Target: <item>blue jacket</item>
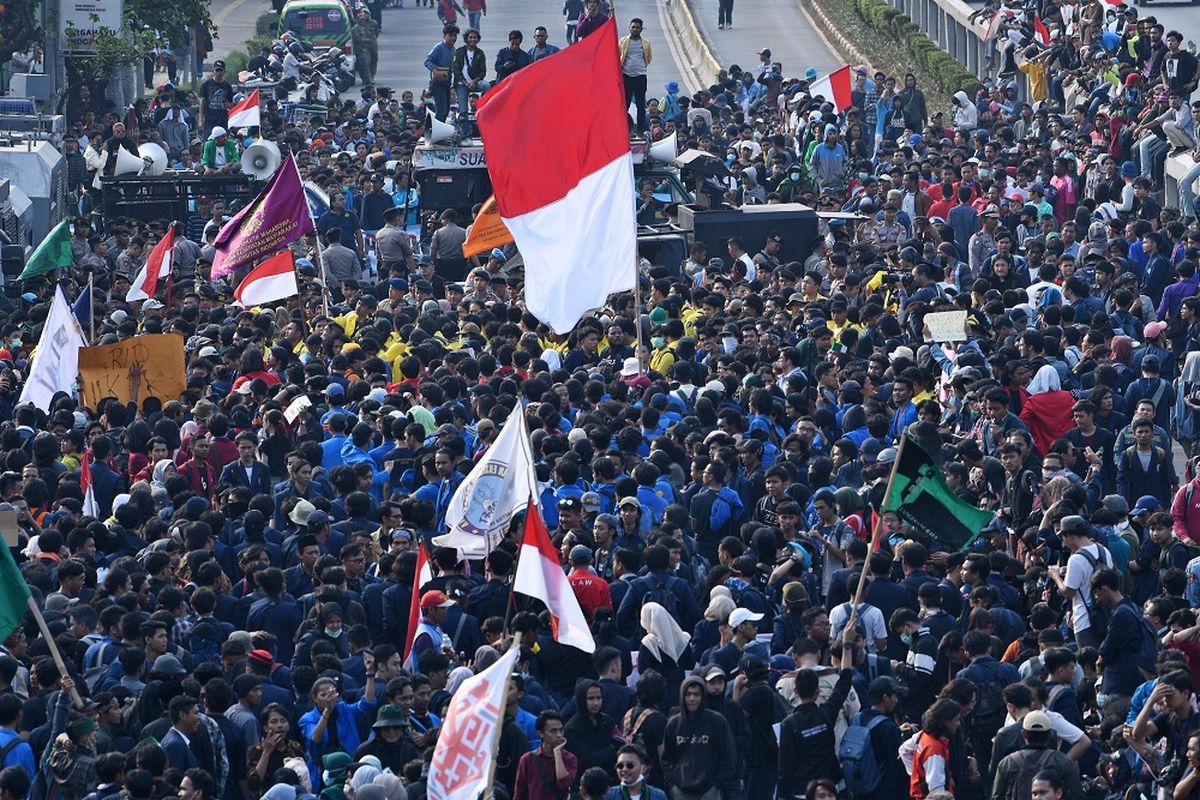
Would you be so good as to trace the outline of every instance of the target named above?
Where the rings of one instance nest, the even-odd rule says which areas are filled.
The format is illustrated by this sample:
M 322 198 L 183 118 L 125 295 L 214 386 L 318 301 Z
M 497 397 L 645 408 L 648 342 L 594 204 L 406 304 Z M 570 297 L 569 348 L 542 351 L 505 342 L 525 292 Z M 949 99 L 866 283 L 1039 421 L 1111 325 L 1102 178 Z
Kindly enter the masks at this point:
M 31 746 L 27 743 L 22 741 L 11 747 L 6 754 L 3 761 L 2 767 L 19 766 L 25 768 L 27 775 L 32 777 L 37 771 Z M 7 747 L 12 741 L 20 739 L 20 733 L 8 728 L 0 728 L 0 749 Z
M 651 573 L 633 580 L 621 601 L 616 617 L 618 631 L 624 636 L 632 636 L 640 630 L 640 612 L 645 597 L 662 581 L 666 581 L 666 591 L 675 596 L 677 609 L 677 622 L 683 630 L 690 630 L 702 615 L 695 596 L 686 582 L 679 578 L 663 573 Z
M 348 753 L 354 753 L 361 743 L 357 725 L 359 715 L 368 714 L 376 708 L 376 701 L 368 700 L 364 697 L 352 705 L 342 700 L 337 703 L 336 729 L 341 750 Z M 321 718 L 321 710 L 315 707 L 299 718 L 299 725 L 307 752 L 307 759 L 310 775 L 313 776 L 314 790 L 318 790 L 321 773 L 321 758 L 325 753 L 325 747 L 329 741 L 328 729 L 319 743 L 312 742 L 312 735 Z

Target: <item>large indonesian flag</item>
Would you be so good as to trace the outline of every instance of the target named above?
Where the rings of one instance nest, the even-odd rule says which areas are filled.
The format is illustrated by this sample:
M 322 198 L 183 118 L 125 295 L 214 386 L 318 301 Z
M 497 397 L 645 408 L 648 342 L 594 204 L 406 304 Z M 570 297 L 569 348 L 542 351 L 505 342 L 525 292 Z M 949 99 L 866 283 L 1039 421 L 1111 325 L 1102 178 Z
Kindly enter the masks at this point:
M 589 653 L 595 652 L 596 646 L 583 612 L 559 560 L 559 553 L 553 545 L 537 507 L 532 499 L 528 502 L 522 545 L 520 549 L 513 590 L 540 600 L 545 604 L 551 615 L 553 637 L 560 643 L 572 646 Z
M 809 84 L 809 95 L 813 97 L 821 95 L 828 101 L 834 104 L 838 112 L 844 111 L 852 105 L 851 95 L 852 85 L 850 66 L 845 65 Z
M 611 19 L 596 32 L 559 53 L 538 61 L 500 82 L 479 101 L 477 117 L 495 198 L 501 216 L 523 257 L 526 272 L 525 297 L 528 310 L 558 333 L 568 333 L 584 313 L 603 304 L 610 293 L 633 289 L 636 278 L 636 229 L 633 169 L 625 97 L 618 56 L 615 22 Z
M 255 306 L 292 297 L 298 294 L 298 288 L 293 253 L 286 249 L 253 268 L 234 291 L 234 296 L 238 303 L 245 307 Z
M 423 538 L 420 538 L 418 546 L 418 557 L 413 582 L 408 620 L 407 638 L 402 656 L 402 663 L 407 666 L 416 637 L 420 616 L 420 588 L 433 579 L 432 571 Z
M 256 127 L 261 125 L 260 100 L 259 90 L 255 89 L 243 100 L 230 106 L 228 113 L 228 129 Z
M 81 468 L 80 487 L 84 496 L 82 511 L 83 515 L 99 518 L 100 510 L 95 495 L 91 472 L 92 452 L 90 448 L 84 451 L 81 461 Z
M 508 684 L 520 647 L 511 645 L 496 662 L 480 673 L 465 680 L 451 698 L 429 767 L 426 792 L 429 800 L 474 800 L 490 789 L 499 736 L 497 731 L 504 721 Z
M 126 296 L 128 302 L 139 300 L 147 300 L 154 296 L 157 282 L 161 278 L 169 276 L 172 264 L 175 230 L 173 224 L 149 254 L 145 264 L 133 280 Z

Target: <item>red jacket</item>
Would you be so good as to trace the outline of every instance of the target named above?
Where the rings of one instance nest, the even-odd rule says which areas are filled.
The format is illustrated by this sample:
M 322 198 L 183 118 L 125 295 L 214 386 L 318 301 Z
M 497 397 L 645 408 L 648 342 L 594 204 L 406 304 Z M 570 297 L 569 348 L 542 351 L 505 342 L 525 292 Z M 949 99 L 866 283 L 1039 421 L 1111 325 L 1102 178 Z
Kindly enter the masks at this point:
M 1171 506 L 1171 513 L 1173 520 L 1173 528 L 1176 535 L 1180 540 L 1200 544 L 1200 476 L 1193 479 L 1179 489 L 1175 496 Z
M 1026 396 L 1023 401 L 1020 418 L 1026 425 L 1034 441 L 1035 449 L 1044 457 L 1053 443 L 1068 431 L 1075 427 L 1072 411 L 1075 400 L 1069 391 L 1057 390 Z
M 612 601 L 610 588 L 607 581 L 586 569 L 575 569 L 568 576 L 568 580 L 575 594 L 586 617 L 590 621 L 596 609 L 602 607 L 612 608 Z

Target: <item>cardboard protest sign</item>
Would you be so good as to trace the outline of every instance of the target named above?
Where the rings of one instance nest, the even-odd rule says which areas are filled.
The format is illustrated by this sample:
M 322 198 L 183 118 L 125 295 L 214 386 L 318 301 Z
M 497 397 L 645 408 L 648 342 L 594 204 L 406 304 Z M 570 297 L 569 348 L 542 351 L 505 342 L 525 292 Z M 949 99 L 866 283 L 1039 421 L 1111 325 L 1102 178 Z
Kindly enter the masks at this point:
M 954 311 L 927 313 L 922 320 L 928 331 L 927 340 L 938 342 L 963 342 L 967 340 L 966 329 L 967 310 L 958 310 Z
M 141 369 L 139 401 L 152 396 L 163 401 L 177 400 L 186 387 L 184 349 L 184 338 L 174 334 L 155 334 L 138 336 L 115 344 L 81 348 L 79 356 L 79 372 L 82 395 L 86 405 L 92 408 L 104 397 L 114 397 L 124 404 L 131 400 L 131 372 L 135 365 Z

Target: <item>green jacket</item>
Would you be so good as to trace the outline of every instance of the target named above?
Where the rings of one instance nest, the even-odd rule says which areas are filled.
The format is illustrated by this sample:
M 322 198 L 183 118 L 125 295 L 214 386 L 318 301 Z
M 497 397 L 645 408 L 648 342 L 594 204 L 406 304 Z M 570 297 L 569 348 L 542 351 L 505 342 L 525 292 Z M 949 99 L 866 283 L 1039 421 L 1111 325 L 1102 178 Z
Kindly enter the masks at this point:
M 200 160 L 200 165 L 204 167 L 216 168 L 216 143 L 214 139 L 209 139 L 204 143 Z M 236 144 L 231 138 L 227 138 L 224 148 L 227 163 L 236 163 L 238 160 L 238 149 Z
M 991 800 L 1006 800 L 1018 796 L 1016 785 L 1023 764 L 1032 768 L 1041 758 L 1046 748 L 1036 748 L 1027 746 L 1005 757 L 998 765 L 991 793 Z M 1053 769 L 1061 774 L 1065 787 L 1064 800 L 1083 800 L 1083 791 L 1077 765 L 1066 754 L 1056 750 L 1051 750 L 1042 768 Z

